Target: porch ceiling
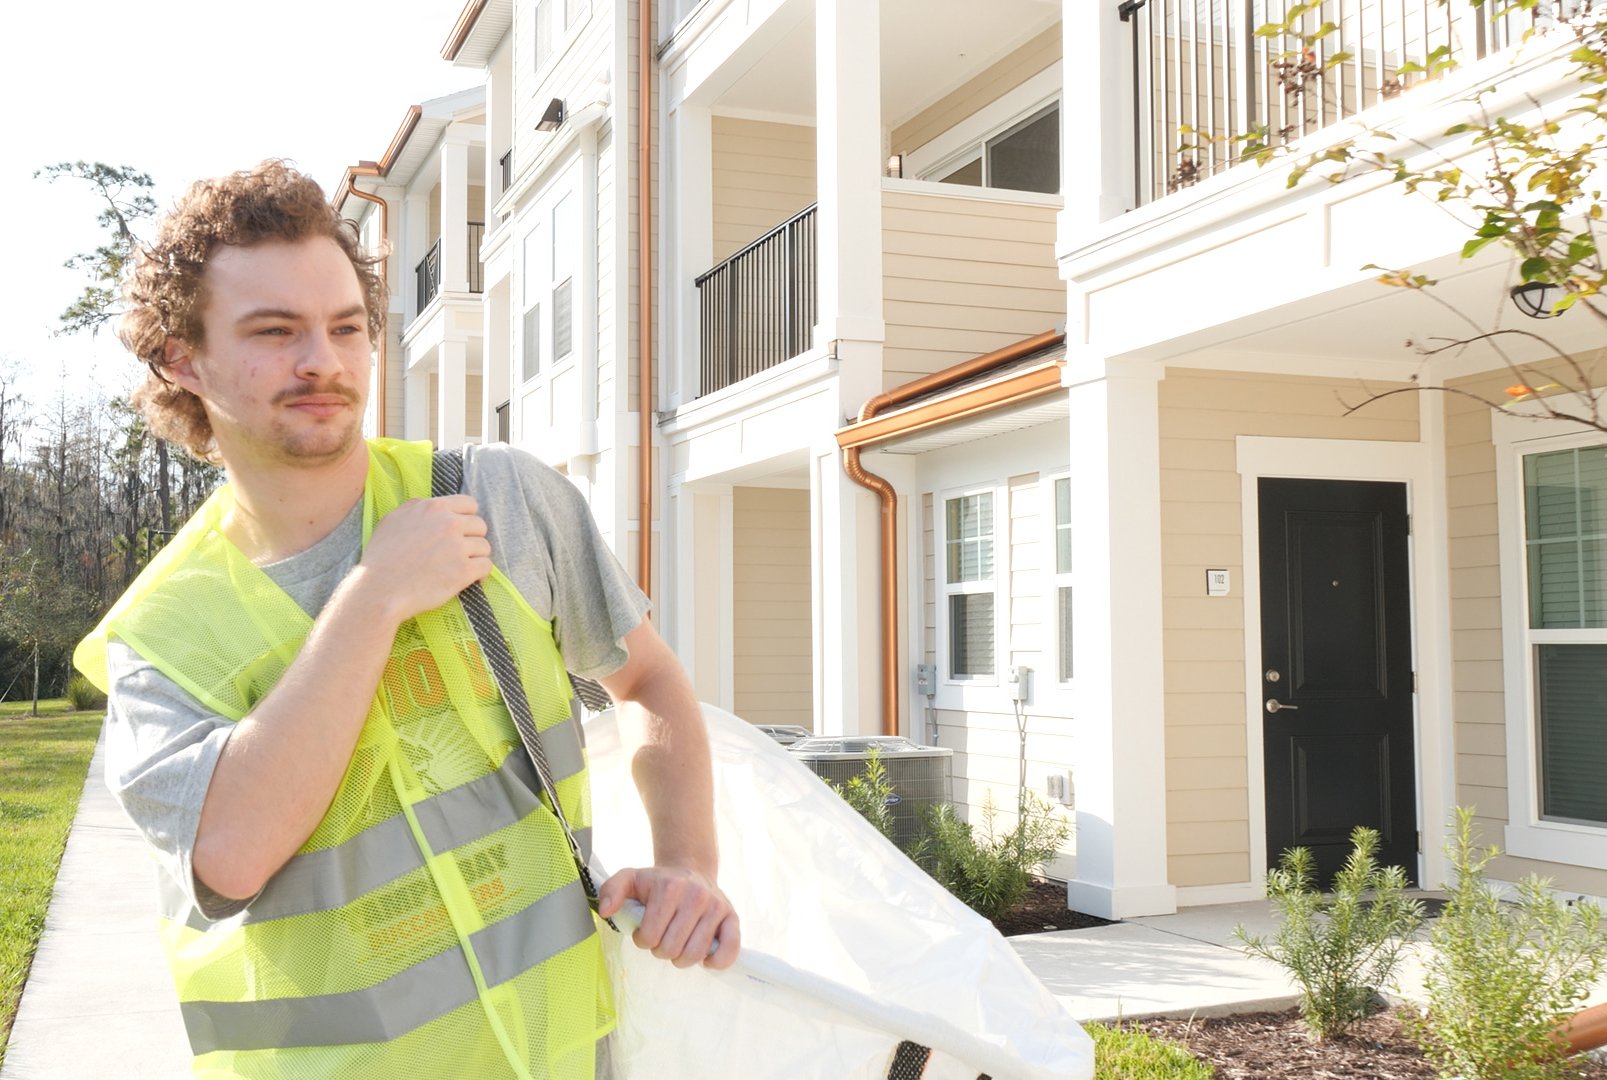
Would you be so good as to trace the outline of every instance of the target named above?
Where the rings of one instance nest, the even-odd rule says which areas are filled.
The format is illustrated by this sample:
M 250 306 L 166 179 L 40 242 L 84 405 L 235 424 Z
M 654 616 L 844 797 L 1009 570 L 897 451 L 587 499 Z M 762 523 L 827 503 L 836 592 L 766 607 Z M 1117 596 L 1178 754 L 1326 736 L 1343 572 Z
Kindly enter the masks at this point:
M 1507 292 L 1517 282 L 1516 261 L 1498 256 L 1469 263 L 1453 255 L 1414 269 L 1438 282 L 1429 289 L 1420 291 L 1364 281 L 1139 350 L 1130 358 L 1162 361 L 1171 366 L 1233 367 L 1298 372 L 1305 368 L 1351 362 L 1357 371 L 1402 378 L 1420 371 L 1440 378 L 1502 367 L 1498 346 L 1519 362 L 1536 361 L 1556 354 L 1544 343 L 1522 334 L 1536 334 L 1565 351 L 1590 352 L 1600 347 L 1599 323 L 1581 310 L 1553 320 L 1535 320 L 1518 313 Z M 1426 358 L 1421 352 L 1497 331 L 1517 331 L 1499 336 L 1493 343 L 1475 342 Z
M 882 126 L 897 127 L 1060 20 L 1060 0 L 991 0 L 986 4 L 968 0 L 884 0 L 881 4 Z M 716 110 L 775 115 L 813 122 L 815 114 L 815 23 L 812 4 L 803 4 L 792 27 L 771 51 L 736 78 L 715 104 Z

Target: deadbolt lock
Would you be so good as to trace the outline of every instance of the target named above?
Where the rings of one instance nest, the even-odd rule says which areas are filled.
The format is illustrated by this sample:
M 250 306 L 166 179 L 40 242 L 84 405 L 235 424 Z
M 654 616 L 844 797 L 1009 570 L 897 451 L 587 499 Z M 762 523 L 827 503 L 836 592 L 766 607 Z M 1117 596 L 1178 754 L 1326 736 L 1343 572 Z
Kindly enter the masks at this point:
M 1272 683 L 1276 683 L 1281 680 L 1281 675 L 1279 671 L 1275 669 L 1268 669 L 1265 674 L 1266 681 Z

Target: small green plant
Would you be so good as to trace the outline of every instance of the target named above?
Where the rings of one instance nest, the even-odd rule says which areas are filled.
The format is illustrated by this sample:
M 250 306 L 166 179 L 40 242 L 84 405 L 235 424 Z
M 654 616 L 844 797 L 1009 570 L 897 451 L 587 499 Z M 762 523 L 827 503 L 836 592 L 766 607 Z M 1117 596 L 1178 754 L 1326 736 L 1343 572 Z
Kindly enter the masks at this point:
M 1414 1036 L 1442 1076 L 1456 1076 L 1466 1080 L 1550 1080 L 1570 1075 L 1562 1046 L 1553 1035 L 1557 1024 L 1580 1007 L 1607 960 L 1607 940 L 1601 935 L 1601 911 L 1588 901 L 1565 905 L 1552 894 L 1543 879 L 1531 876 L 1518 883 L 1516 903 L 1506 903 L 1486 879 L 1485 870 L 1499 850 L 1474 846 L 1471 809 L 1456 808 L 1455 833 L 1446 848 L 1455 873 L 1448 903 L 1429 933 L 1433 948 L 1425 971 L 1426 1009 L 1409 1024 Z
M 1176 1043 L 1153 1037 L 1141 1030 L 1120 1025 L 1108 1026 L 1096 1022 L 1083 1025 L 1095 1045 L 1095 1080 L 1212 1080 L 1215 1074 L 1212 1065 L 1198 1059 L 1186 1048 Z
M 66 697 L 75 711 L 86 711 L 105 708 L 107 701 L 106 695 L 81 675 L 75 675 L 69 680 L 66 690 Z
M 1405 895 L 1406 882 L 1402 868 L 1377 866 L 1378 832 L 1359 826 L 1351 834 L 1352 850 L 1328 895 L 1315 888 L 1314 859 L 1307 848 L 1286 850 L 1268 876 L 1267 894 L 1282 922 L 1271 939 L 1248 933 L 1242 925 L 1233 932 L 1248 954 L 1270 960 L 1286 969 L 1301 988 L 1301 1013 L 1308 1027 L 1319 1039 L 1337 1035 L 1368 1014 L 1380 988 L 1391 978 L 1411 934 L 1423 923 L 1422 903 Z
M 1066 822 L 1055 815 L 1047 803 L 1029 792 L 1023 792 L 1017 826 L 1002 835 L 995 834 L 995 808 L 990 794 L 985 797 L 982 811 L 983 837 L 979 840 L 970 824 L 957 818 L 948 804 L 928 808 L 925 815 L 925 830 L 910 852 L 911 857 L 961 901 L 990 920 L 1018 905 L 1025 898 L 1034 873 L 1055 857 L 1070 833 Z
M 894 831 L 889 802 L 896 801 L 896 795 L 888 777 L 886 766 L 881 762 L 879 750 L 873 746 L 868 752 L 864 771 L 852 777 L 844 784 L 840 785 L 828 780 L 827 784 L 885 837 L 892 841 Z

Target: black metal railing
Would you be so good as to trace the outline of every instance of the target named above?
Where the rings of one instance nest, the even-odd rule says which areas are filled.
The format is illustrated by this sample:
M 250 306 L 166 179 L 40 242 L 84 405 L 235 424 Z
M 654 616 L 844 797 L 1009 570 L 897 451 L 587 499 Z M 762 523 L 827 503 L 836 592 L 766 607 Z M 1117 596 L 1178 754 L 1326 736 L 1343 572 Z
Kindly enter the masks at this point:
M 699 294 L 701 339 L 699 396 L 719 390 L 807 351 L 818 310 L 815 206 L 811 205 L 694 280 Z
M 439 293 L 441 284 L 441 239 L 438 237 L 425 256 L 417 265 L 415 270 L 416 280 L 417 312 L 422 313 Z
M 417 310 L 421 314 L 441 291 L 442 281 L 441 238 L 438 237 L 425 256 L 415 267 Z M 467 225 L 467 266 L 468 288 L 471 293 L 482 293 L 484 289 L 484 268 L 480 258 L 485 228 L 484 222 L 469 221 Z
M 499 162 L 501 181 L 501 194 L 505 194 L 512 188 L 513 170 L 513 151 L 511 147 L 505 154 L 500 157 Z
M 483 222 L 471 221 L 468 224 L 468 286 L 471 293 L 484 293 L 484 269 L 481 257 L 482 244 L 486 226 Z
M 1298 0 L 1120 0 L 1118 12 L 1132 27 L 1136 201 L 1143 205 L 1246 160 L 1246 145 L 1278 146 L 1357 114 L 1434 76 L 1448 57 L 1466 63 L 1516 44 L 1535 17 L 1510 5 L 1489 3 L 1477 8 L 1467 0 L 1326 0 L 1291 18 Z M 1334 28 L 1307 44 L 1300 35 L 1316 35 L 1326 23 Z

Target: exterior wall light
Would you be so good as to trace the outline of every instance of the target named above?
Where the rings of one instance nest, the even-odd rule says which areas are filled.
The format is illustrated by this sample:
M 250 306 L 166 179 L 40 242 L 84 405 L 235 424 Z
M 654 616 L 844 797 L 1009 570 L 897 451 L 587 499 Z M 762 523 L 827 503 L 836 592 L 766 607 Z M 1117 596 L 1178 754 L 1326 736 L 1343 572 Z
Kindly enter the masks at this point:
M 536 125 L 536 131 L 551 132 L 557 130 L 565 120 L 565 111 L 564 100 L 557 98 L 552 98 L 541 118 Z
M 893 154 L 887 159 L 885 175 L 890 178 L 903 178 L 903 154 Z
M 1509 294 L 1515 305 L 1524 315 L 1537 319 L 1546 319 L 1560 314 L 1553 309 L 1562 296 L 1562 287 L 1552 284 L 1535 281 L 1518 285 L 1511 288 Z

